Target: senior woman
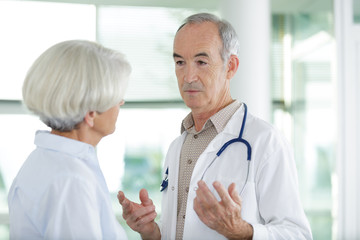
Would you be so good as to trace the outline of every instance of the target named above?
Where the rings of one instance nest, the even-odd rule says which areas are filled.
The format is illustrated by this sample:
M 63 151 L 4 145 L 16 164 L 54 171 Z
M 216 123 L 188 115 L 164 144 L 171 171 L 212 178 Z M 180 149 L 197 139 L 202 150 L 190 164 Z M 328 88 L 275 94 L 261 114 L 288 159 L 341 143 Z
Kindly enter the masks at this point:
M 113 212 L 108 189 L 97 159 L 95 147 L 103 137 L 114 132 L 119 109 L 123 102 L 123 98 L 131 69 L 129 64 L 122 54 L 89 41 L 72 40 L 59 43 L 46 50 L 34 63 L 28 72 L 23 85 L 23 95 L 24 101 L 28 108 L 40 117 L 45 124 L 50 127 L 51 131 L 37 131 L 35 138 L 36 148 L 28 157 L 13 182 L 8 197 L 10 228 L 10 239 L 126 239 L 125 232 L 117 221 Z

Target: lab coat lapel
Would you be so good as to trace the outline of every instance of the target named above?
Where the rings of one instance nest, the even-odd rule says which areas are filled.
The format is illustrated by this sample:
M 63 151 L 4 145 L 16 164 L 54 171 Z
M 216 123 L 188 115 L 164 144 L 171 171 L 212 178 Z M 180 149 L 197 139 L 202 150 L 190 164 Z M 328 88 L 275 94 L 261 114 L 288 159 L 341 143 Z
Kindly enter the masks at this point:
M 225 239 L 223 236 L 212 230 L 202 223 L 193 209 L 193 201 L 196 196 L 197 183 L 201 178 L 205 170 L 209 166 L 219 150 L 223 145 L 225 143 L 231 139 L 238 137 L 243 119 L 243 106 L 240 109 L 236 111 L 234 115 L 232 116 L 224 130 L 217 135 L 205 150 L 200 156 L 196 163 L 192 176 L 189 188 L 190 188 L 187 204 L 187 216 L 185 222 L 185 226 L 183 239 Z M 213 182 L 207 182 L 209 187 Z M 194 226 L 198 227 L 194 230 Z
M 205 170 L 212 162 L 212 161 L 216 156 L 216 154 L 223 145 L 228 141 L 239 136 L 240 130 L 242 124 L 244 113 L 244 108 L 243 104 L 234 114 L 229 121 L 224 130 L 217 135 L 200 156 L 196 163 L 192 176 L 191 181 L 192 183 L 196 182 L 196 183 L 200 180 L 202 175 Z M 241 121 L 240 123 L 239 125 L 239 121 Z
M 162 205 L 163 203 L 162 210 L 162 239 L 175 239 L 176 227 L 177 205 L 178 186 L 179 166 L 180 156 L 182 145 L 184 141 L 186 136 L 186 132 L 185 132 L 174 141 L 170 147 L 171 151 L 168 151 L 170 155 L 166 157 L 166 161 L 164 167 L 164 172 L 168 167 L 168 180 L 169 180 L 167 189 L 167 193 L 163 192 Z

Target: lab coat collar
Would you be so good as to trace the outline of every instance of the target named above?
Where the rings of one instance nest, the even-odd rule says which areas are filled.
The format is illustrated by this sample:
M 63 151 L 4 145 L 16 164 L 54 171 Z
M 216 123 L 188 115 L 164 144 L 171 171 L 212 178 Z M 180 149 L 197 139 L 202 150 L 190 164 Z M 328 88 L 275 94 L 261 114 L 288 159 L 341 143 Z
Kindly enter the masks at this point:
M 205 151 L 206 152 L 211 153 L 219 150 L 224 143 L 231 139 L 236 138 L 239 136 L 240 131 L 243 120 L 244 112 L 244 104 L 241 104 L 240 108 L 236 111 L 230 119 L 223 131 L 217 135 L 214 139 L 209 145 Z M 242 121 L 238 124 L 232 124 L 237 121 Z M 244 134 L 243 133 L 244 137 L 246 133 L 246 125 L 245 127 Z

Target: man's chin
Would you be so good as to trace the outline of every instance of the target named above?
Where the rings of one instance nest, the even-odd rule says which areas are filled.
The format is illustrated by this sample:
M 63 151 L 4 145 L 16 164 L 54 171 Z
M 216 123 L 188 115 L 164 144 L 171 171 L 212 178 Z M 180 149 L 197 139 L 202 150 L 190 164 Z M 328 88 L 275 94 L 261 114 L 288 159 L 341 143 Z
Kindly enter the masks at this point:
M 193 110 L 201 108 L 201 104 L 200 104 L 197 102 L 194 103 L 193 101 L 188 101 L 184 103 L 188 106 L 187 107 Z

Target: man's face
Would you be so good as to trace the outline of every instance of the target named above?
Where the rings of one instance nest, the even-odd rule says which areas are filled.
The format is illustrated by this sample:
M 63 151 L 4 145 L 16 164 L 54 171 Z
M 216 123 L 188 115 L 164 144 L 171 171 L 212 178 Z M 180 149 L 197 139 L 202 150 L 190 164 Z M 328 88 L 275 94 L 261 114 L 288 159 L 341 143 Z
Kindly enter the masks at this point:
M 208 22 L 197 24 L 186 24 L 176 35 L 174 41 L 174 53 L 175 69 L 180 93 L 186 105 L 193 110 L 206 111 L 211 111 L 219 107 L 230 94 L 229 89 L 229 80 L 226 73 L 227 69 L 221 57 L 220 52 L 222 48 L 222 42 L 219 35 L 218 30 L 215 24 Z

